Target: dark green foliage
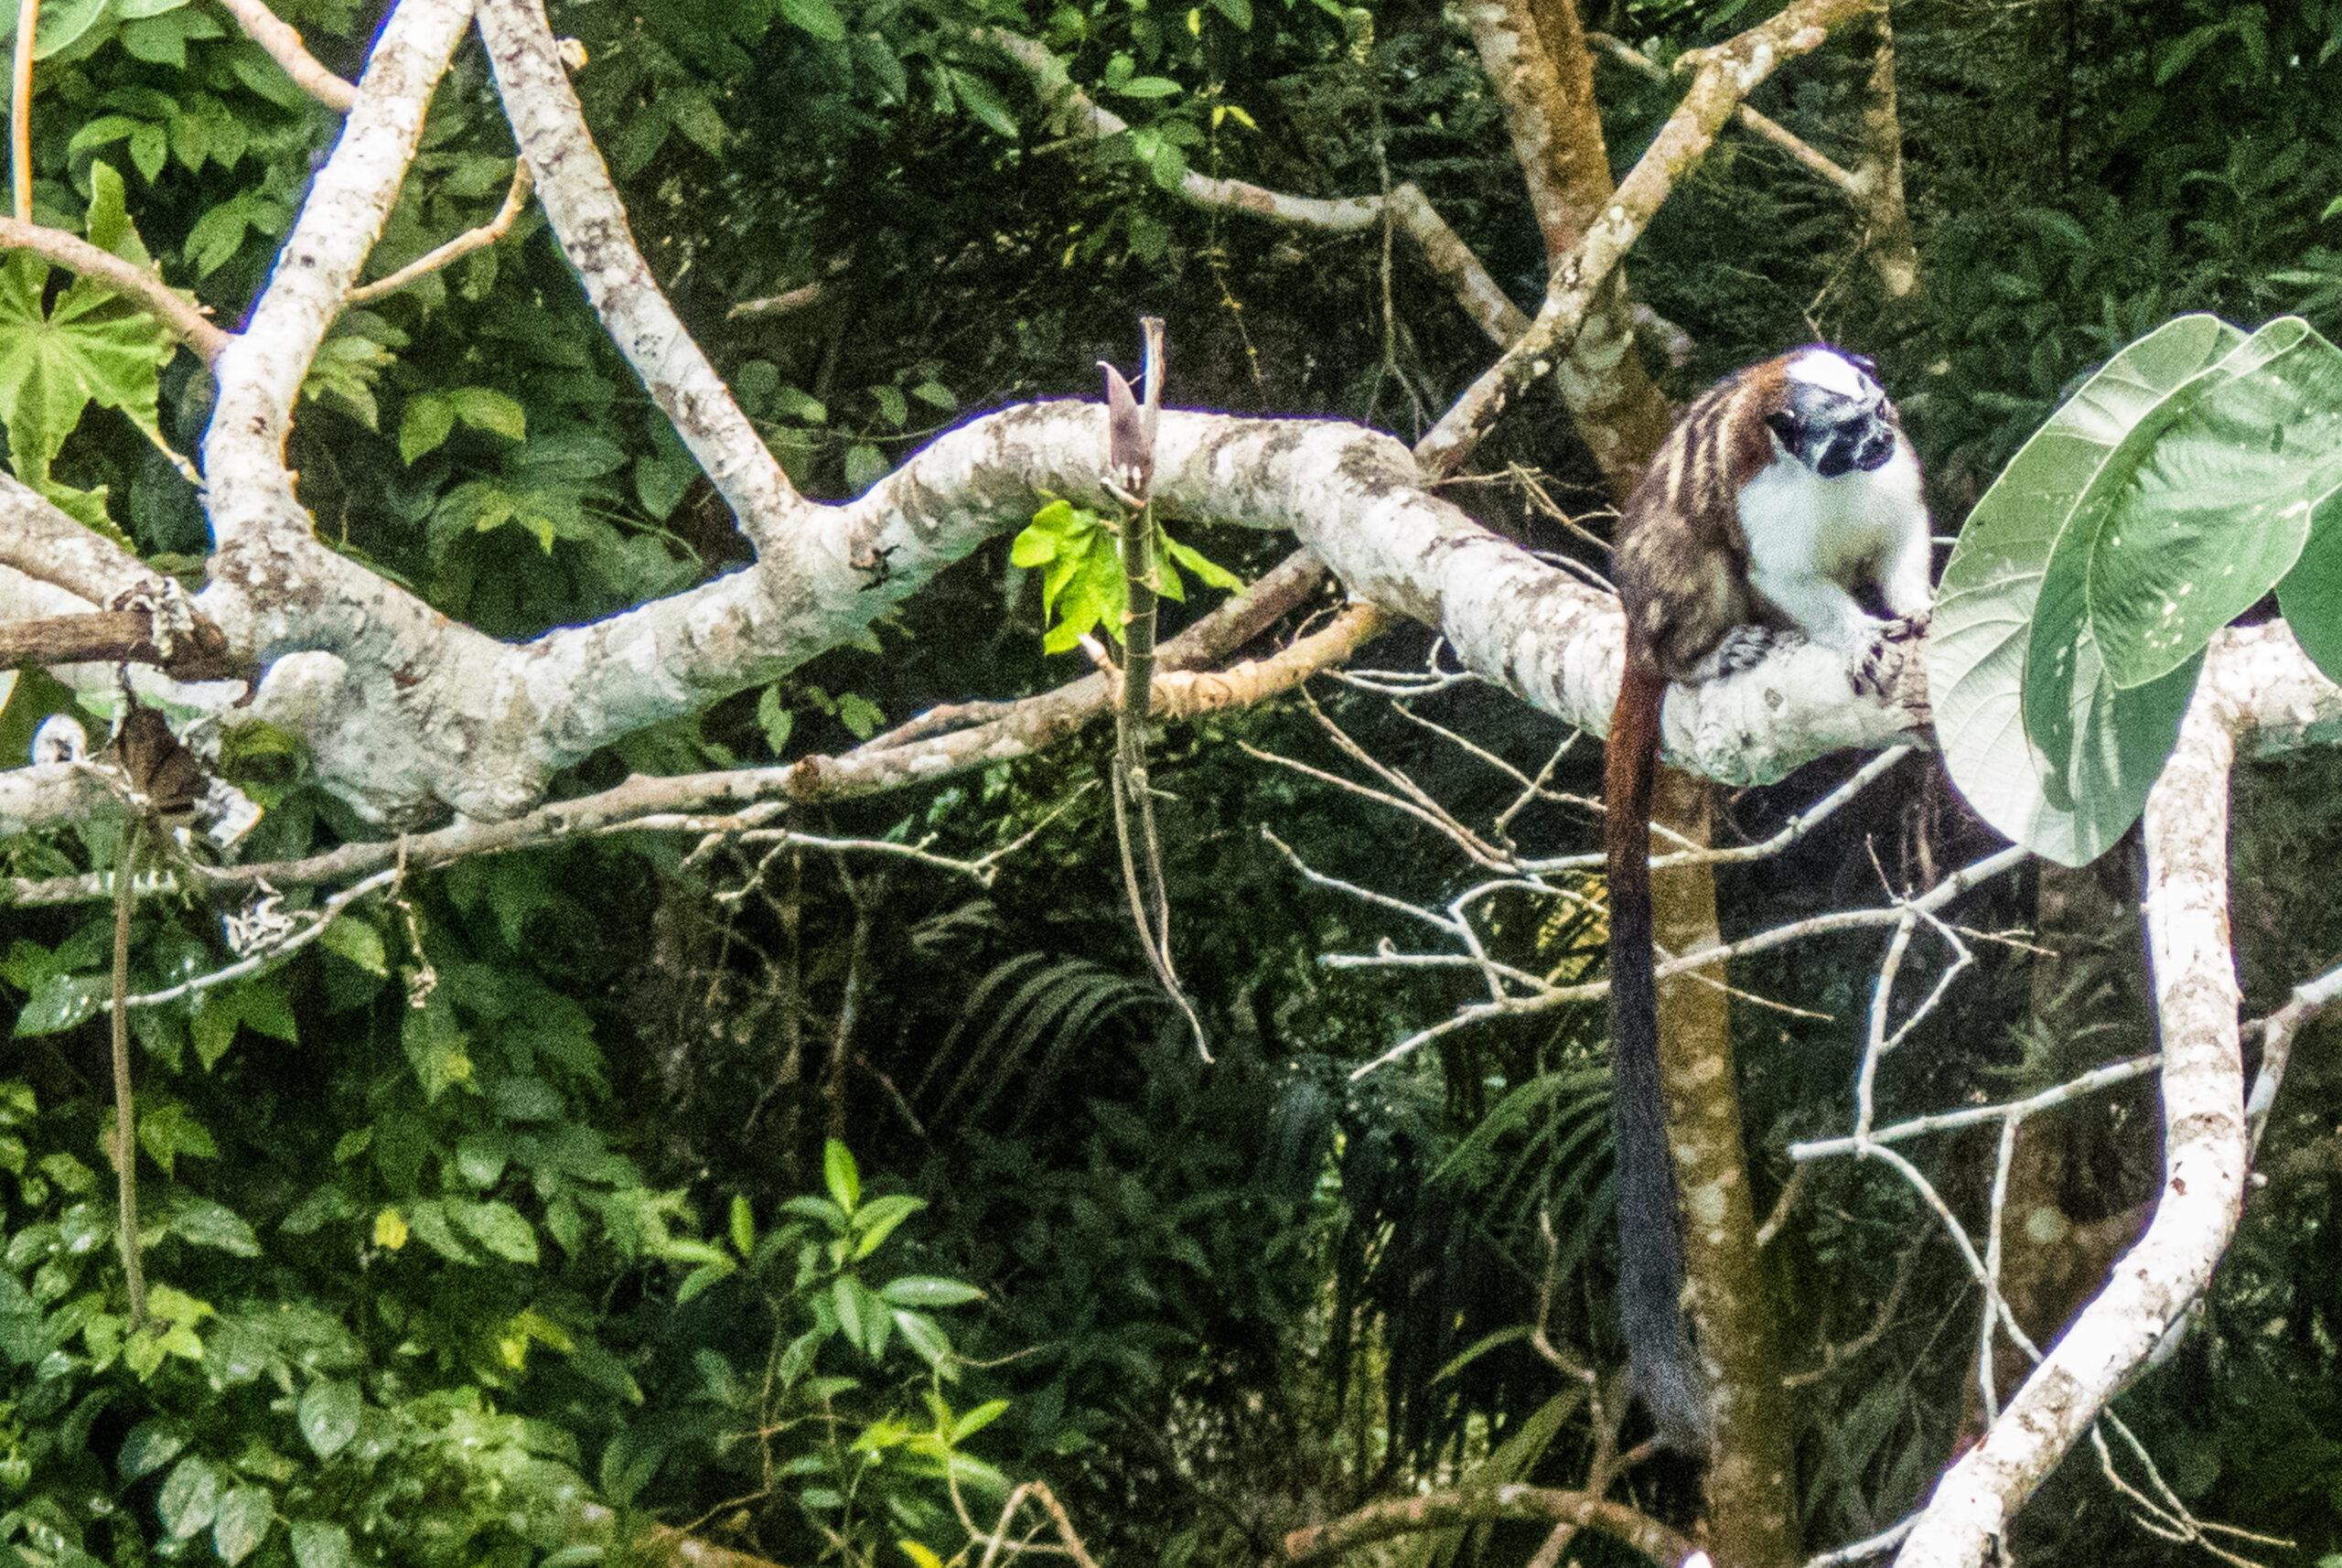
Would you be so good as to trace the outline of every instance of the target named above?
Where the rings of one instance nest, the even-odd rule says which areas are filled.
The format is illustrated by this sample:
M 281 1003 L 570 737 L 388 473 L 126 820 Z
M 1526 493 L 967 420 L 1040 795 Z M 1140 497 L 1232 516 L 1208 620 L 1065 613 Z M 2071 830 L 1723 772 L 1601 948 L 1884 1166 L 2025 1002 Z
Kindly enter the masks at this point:
M 93 908 L 11 911 L 0 966 L 18 1033 L 0 1091 L 0 1531 L 28 1563 L 491 1563 L 581 1568 L 605 1542 L 575 1530 L 582 1498 L 793 1563 L 947 1557 L 963 1540 L 944 1473 L 988 1530 L 999 1480 L 1047 1477 L 1109 1563 L 1262 1561 L 1286 1529 L 1470 1466 L 1567 1485 L 1582 1475 L 1591 1427 L 1527 1333 L 1614 1355 L 1601 1026 L 1591 1008 L 1500 1020 L 1356 1082 L 1348 1072 L 1474 994 L 1458 972 L 1327 971 L 1320 955 L 1413 948 L 1420 924 L 1303 883 L 1264 824 L 1315 869 L 1435 907 L 1471 875 L 1433 829 L 1240 751 L 1348 766 L 1297 705 L 1183 725 L 1150 754 L 1183 972 L 1220 1059 L 1202 1065 L 1148 981 L 1112 876 L 1097 736 L 1045 757 L 792 824 L 982 853 L 1058 814 L 982 895 L 934 870 L 767 847 L 609 843 L 470 863 L 359 906 L 302 958 L 194 1003 L 138 1013 L 139 1141 L 156 1313 L 167 1332 L 126 1339 L 97 1086 L 107 927 Z M 1170 321 L 1170 401 L 1366 419 L 1411 436 L 1492 351 L 1402 238 L 1385 352 L 1380 235 L 1287 231 L 1167 193 L 1184 169 L 1342 197 L 1414 180 L 1520 304 L 1544 280 L 1539 237 L 1469 43 L 1425 1 L 692 0 L 556 5 L 639 241 L 783 465 L 811 494 L 858 492 L 938 428 L 1014 399 L 1094 394 L 1100 358 L 1128 362 L 1143 310 Z M 1875 351 L 1952 531 L 2079 377 L 2180 313 L 2342 328 L 2342 6 L 1912 0 L 1895 12 L 1908 188 L 1924 286 L 1875 297 L 1851 212 L 1770 145 L 1734 131 L 1665 209 L 1629 265 L 1638 294 L 1696 345 L 1680 392 L 1817 333 Z M 557 248 L 534 216 L 450 270 L 344 314 L 313 371 L 289 449 L 322 538 L 500 637 L 672 592 L 746 559 L 747 545 L 595 323 Z M 43 61 L 34 111 L 37 214 L 129 254 L 134 242 L 232 326 L 252 301 L 318 156 L 338 133 L 218 16 L 49 1 L 90 28 Z M 2294 1563 L 2339 1548 L 2332 1133 L 2340 1092 L 2324 1035 L 2300 1042 L 2255 1200 L 2203 1326 L 2120 1407 L 2207 1517 L 2294 1536 Z M 1842 1161 L 1818 1170 L 1768 1255 L 1798 1371 L 1894 1301 L 1883 1333 L 1801 1391 L 1800 1494 L 1816 1549 L 1884 1527 L 1920 1498 L 1951 1450 L 1974 1298 L 1932 1221 L 1904 1187 Z M 940 701 L 1014 697 L 1083 667 L 1046 650 L 1043 574 L 1003 541 L 929 586 L 855 644 L 584 762 L 558 788 L 842 749 Z M 194 455 L 211 386 L 129 340 L 47 425 L 1 410 L 19 473 L 50 452 L 53 493 L 187 571 L 207 543 L 194 490 L 141 427 Z M 1842 1128 L 1878 942 L 1861 935 L 1781 950 L 1735 969 L 1735 1014 L 1761 1215 L 1778 1193 L 1786 1142 Z M 2270 1007 L 2336 950 L 2330 757 L 2268 769 L 2239 811 L 2237 926 L 2250 1007 Z M 1993 842 L 1920 763 L 1786 858 L 1722 879 L 1727 936 L 1931 877 Z M 1882 1115 L 2036 1080 L 2074 1044 L 2028 1036 L 2022 950 L 1994 947 L 1892 1062 Z M 467 45 L 433 106 L 424 150 L 369 269 L 378 277 L 484 219 L 511 173 L 511 142 Z M 231 725 L 224 766 L 269 809 L 246 852 L 279 860 L 358 835 L 295 746 Z M 1516 786 L 1374 698 L 1320 692 L 1326 711 L 1464 820 L 1485 824 Z M 2179 1561 L 2132 1526 L 2086 1459 L 2024 1516 L 2019 1559 Z M 1867 61 L 1834 44 L 1760 91 L 1756 104 L 1844 162 Z M 1045 42 L 1133 130 L 1102 145 L 1064 140 L 1030 80 L 975 30 L 1005 26 Z M 1494 905 L 1492 956 L 1539 974 L 1589 974 L 1600 922 L 1524 897 Z M 1737 1 L 1610 0 L 1587 23 L 1671 58 L 1760 14 Z M 225 964 L 212 910 L 143 903 L 134 989 Z M 1533 775 L 1558 737 L 1486 689 L 1416 705 Z M 1591 487 L 1591 466 L 1545 389 L 1517 404 L 1483 466 L 1518 459 Z M 1597 63 L 1614 166 L 1628 166 L 1677 89 Z M 281 5 L 338 70 L 360 65 L 381 5 Z M 1843 774 L 1837 763 L 1726 803 L 1726 829 L 1757 839 Z M 48 876 L 109 863 L 108 834 L 9 844 L 11 871 Z M 1551 801 L 1509 830 L 1525 847 L 1590 847 L 1590 819 Z M 11 760 L 66 694 L 26 681 L 0 723 Z M 1477 485 L 1450 492 L 1533 545 L 1583 549 Z M 1964 1212 L 1990 1153 L 1948 1142 L 1924 1156 Z M 1280 541 L 1177 536 L 1248 577 L 1283 554 Z M 1412 1554 L 1512 1563 L 1536 1532 L 1489 1531 Z M 2007 886 L 1962 907 L 1976 929 L 2020 929 L 2029 890 Z M 27 279 L 18 304 L 59 317 L 63 278 Z M 1635 1483 L 1649 1505 L 1680 1510 L 1681 1474 Z M 1372 661 L 1419 661 L 1426 639 L 1393 636 Z M 1550 782 L 1595 789 L 1582 745 Z

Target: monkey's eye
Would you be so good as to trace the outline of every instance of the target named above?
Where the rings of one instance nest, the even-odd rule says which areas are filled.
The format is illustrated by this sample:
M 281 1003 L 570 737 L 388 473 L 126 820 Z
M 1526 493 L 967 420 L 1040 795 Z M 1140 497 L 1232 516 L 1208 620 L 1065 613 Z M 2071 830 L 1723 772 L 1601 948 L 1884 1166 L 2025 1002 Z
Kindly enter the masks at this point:
M 1768 414 L 1764 422 L 1779 438 L 1785 446 L 1794 448 L 1802 431 L 1801 422 L 1794 413 L 1786 410 Z
M 1869 357 L 1858 354 L 1848 353 L 1845 357 L 1849 362 L 1866 376 L 1875 380 L 1877 373 L 1877 368 L 1875 360 Z

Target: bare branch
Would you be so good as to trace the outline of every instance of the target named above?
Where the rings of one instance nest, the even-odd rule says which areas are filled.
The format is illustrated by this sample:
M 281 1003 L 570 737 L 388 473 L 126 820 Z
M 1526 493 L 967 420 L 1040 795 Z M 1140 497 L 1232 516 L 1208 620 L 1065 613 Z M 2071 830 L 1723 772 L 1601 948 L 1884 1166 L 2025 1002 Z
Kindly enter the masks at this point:
M 20 219 L 0 219 L 0 248 L 26 250 L 104 285 L 150 313 L 208 364 L 214 363 L 234 337 L 207 318 L 203 308 L 168 286 L 159 275 L 102 249 L 80 236 Z
M 831 286 L 825 282 L 816 281 L 772 295 L 740 302 L 732 306 L 726 313 L 726 320 L 753 316 L 779 316 L 807 307 L 819 302 L 828 295 Z
M 260 596 L 257 614 L 282 614 L 280 564 L 296 573 L 322 571 L 339 559 L 316 543 L 282 456 L 292 409 L 317 349 L 387 217 L 417 145 L 429 97 L 470 16 L 469 0 L 402 0 L 388 18 L 370 59 L 365 80 L 330 157 L 319 171 L 245 329 L 218 357 L 219 402 L 205 441 L 208 510 L 218 544 L 208 596 Z M 371 578 L 352 563 L 349 575 Z M 220 614 L 223 626 L 242 618 Z
M 806 505 L 663 294 L 633 242 L 626 210 L 594 142 L 539 0 L 481 0 L 478 20 L 523 160 L 532 171 L 547 219 L 607 330 L 762 556 L 799 524 Z M 857 566 L 873 561 L 865 548 L 849 556 Z
M 1884 908 L 1831 912 L 1795 921 L 1724 945 L 1664 960 L 1654 967 L 1658 978 L 1690 972 L 1827 932 L 1899 926 L 1914 908 L 1931 913 L 1982 882 L 2024 863 L 2031 854 L 2021 847 L 2011 847 L 1963 868 L 1916 900 Z M 1456 1015 L 1402 1041 L 1350 1073 L 1353 1081 L 1458 1028 L 1492 1018 L 1542 1011 L 1551 1007 L 1598 999 L 1608 994 L 1607 979 L 1548 988 L 1532 996 L 1477 1004 L 1459 1009 Z M 1320 956 L 1319 964 L 1331 969 L 1377 966 L 1379 959 L 1364 955 L 1329 954 Z
M 205 888 L 242 889 L 265 881 L 280 888 L 338 883 L 398 864 L 418 871 L 478 854 L 510 853 L 567 838 L 637 827 L 709 832 L 758 825 L 746 811 L 779 802 L 842 799 L 919 784 L 1045 748 L 1112 712 L 1112 699 L 1105 679 L 1093 675 L 1021 703 L 1003 703 L 990 722 L 931 736 L 908 725 L 838 757 L 812 757 L 776 768 L 684 776 L 635 777 L 606 792 L 563 801 L 503 823 L 466 822 L 400 840 L 354 843 L 304 860 L 199 870 L 193 881 Z M 1219 607 L 1162 647 L 1158 662 L 1172 671 L 1219 657 L 1252 639 L 1315 587 L 1325 569 L 1305 552 L 1297 552 L 1241 595 Z M 48 821 L 83 816 L 113 804 L 102 787 L 79 788 L 87 770 L 50 767 L 0 771 L 0 833 L 26 831 L 28 813 Z M 27 906 L 84 901 L 110 897 L 111 882 L 101 874 L 39 880 L 17 879 L 8 888 L 14 901 Z M 1230 681 L 1231 701 L 1251 692 L 1267 694 L 1261 682 Z M 711 822 L 704 814 L 710 807 L 733 807 L 733 820 Z M 1189 692 L 1189 714 L 1207 711 Z
M 517 160 L 509 192 L 500 208 L 487 224 L 471 229 L 379 280 L 353 287 L 346 296 L 347 303 L 355 304 L 386 295 L 442 268 L 467 253 L 492 245 L 507 232 L 524 208 L 534 185 L 526 160 Z
M 144 594 L 151 598 L 166 592 L 166 580 L 131 553 L 81 522 L 11 475 L 0 474 L 0 564 L 60 592 L 38 595 L 42 608 L 51 614 L 86 613 L 111 605 L 124 595 Z
M 219 0 L 250 38 L 260 45 L 304 91 L 338 112 L 348 113 L 355 102 L 357 89 L 325 68 L 308 52 L 296 29 L 275 16 L 263 0 Z
M 1892 1550 L 1908 1536 L 1918 1521 L 1918 1516 L 1914 1514 L 1873 1536 L 1841 1548 L 1816 1555 L 1806 1562 L 1803 1568 L 1842 1568 L 1846 1565 L 1880 1556 Z
M 151 611 L 133 608 L 0 623 L 0 668 L 27 662 L 46 667 L 87 662 L 157 664 L 177 678 L 190 680 L 224 680 L 238 671 L 227 655 L 225 636 L 216 626 L 199 618 L 192 630 L 165 635 L 168 651 L 158 642 Z
M 2255 1154 L 2289 1061 L 2291 1045 L 2296 1033 L 2312 1017 L 2342 998 L 2342 967 L 2338 967 L 2294 988 L 2286 1004 L 2267 1017 L 2245 1025 L 2245 1033 L 2259 1032 L 2262 1042 L 2260 1064 L 2246 1104 Z
M 10 103 L 10 158 L 12 179 L 12 213 L 15 222 L 27 226 L 31 224 L 34 170 L 31 153 L 30 123 L 32 76 L 39 6 L 38 0 L 18 0 L 12 55 L 12 89 Z
M 1585 325 L 1598 291 L 1675 187 L 1695 168 L 1721 126 L 1749 91 L 1784 60 L 1820 46 L 1831 27 L 1862 13 L 1869 0 L 1799 0 L 1770 19 L 1714 48 L 1696 52 L 1698 72 L 1683 101 L 1564 265 L 1552 268 L 1544 302 L 1530 328 L 1456 403 L 1417 448 L 1418 458 L 1434 475 L 1453 472 L 1479 443 L 1509 402 L 1566 355 Z
M 2096 1418 L 2205 1284 L 2233 1232 L 2241 1206 L 2249 1155 L 2233 961 L 2227 933 L 2229 779 L 2236 752 L 2235 727 L 2254 693 L 2231 683 L 2238 669 L 2217 656 L 2208 662 L 2172 757 L 2148 800 L 2145 826 L 2150 876 L 2146 908 L 2164 1047 L 2163 1088 L 2166 1180 L 2149 1229 L 1982 1438 L 1940 1481 L 1898 1561 L 1906 1568 L 1971 1568 L 1983 1563 L 2016 1507 Z
M 1993 1122 L 2020 1122 L 2032 1115 L 2156 1070 L 2164 1059 L 2159 1053 L 2105 1065 L 2020 1101 L 1919 1116 L 1870 1133 L 1867 1143 L 1873 1144 L 1900 1142 L 1928 1133 L 1956 1130 Z M 1844 1137 L 1790 1144 L 1788 1152 L 1791 1160 L 1801 1162 L 1858 1153 L 1856 1139 Z
M 1639 1510 L 1588 1493 L 1509 1484 L 1492 1488 L 1434 1492 L 1372 1504 L 1335 1520 L 1294 1530 L 1284 1539 L 1285 1562 L 1296 1565 L 1331 1557 L 1370 1543 L 1423 1531 L 1498 1520 L 1522 1520 L 1565 1521 L 1609 1534 L 1670 1568 L 1685 1562 L 1693 1552 L 1692 1542 Z
M 1864 180 L 1767 116 L 1744 103 L 1735 112 L 1739 123 L 1789 154 L 1792 158 L 1854 200 L 1866 199 L 1867 187 Z M 1586 43 L 1655 81 L 1669 81 L 1672 73 L 1621 39 L 1605 33 L 1590 32 L 1585 35 Z
M 1500 348 L 1518 337 L 1529 322 L 1473 252 L 1437 213 L 1419 188 L 1409 181 L 1393 187 L 1389 197 L 1391 217 L 1419 245 L 1428 264 L 1447 282 L 1466 315 Z M 1379 195 L 1333 199 L 1295 197 L 1244 181 L 1215 177 L 1189 169 L 1183 174 L 1178 193 L 1194 206 L 1248 213 L 1301 228 L 1338 233 L 1367 231 L 1383 220 L 1384 199 Z M 1069 80 L 1061 62 L 1039 42 L 999 28 L 980 35 L 1028 72 L 1045 102 L 1061 105 L 1073 132 L 1088 139 L 1103 139 L 1129 129 L 1126 121 L 1099 105 Z
M 1469 30 L 1501 106 L 1546 248 L 1548 276 L 1563 267 L 1615 196 L 1605 135 L 1575 0 L 1466 0 L 1456 12 Z M 1616 496 L 1632 491 L 1672 426 L 1674 411 L 1633 349 L 1634 314 L 1624 274 L 1614 272 L 1589 302 L 1580 330 L 1562 356 L 1554 380 L 1578 430 Z

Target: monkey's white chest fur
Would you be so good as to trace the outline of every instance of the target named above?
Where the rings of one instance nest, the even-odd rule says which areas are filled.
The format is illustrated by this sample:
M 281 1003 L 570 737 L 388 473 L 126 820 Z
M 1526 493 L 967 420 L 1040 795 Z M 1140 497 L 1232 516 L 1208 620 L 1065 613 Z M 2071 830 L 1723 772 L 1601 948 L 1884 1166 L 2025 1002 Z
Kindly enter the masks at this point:
M 1890 612 L 1898 618 L 1918 615 L 1929 607 L 1929 526 L 1918 463 L 1907 443 L 1898 438 L 1895 454 L 1882 467 L 1826 478 L 1783 453 L 1742 489 L 1738 502 L 1739 521 L 1749 549 L 1751 585 L 1767 603 L 1815 641 L 1852 657 L 1867 648 L 1883 623 L 1862 609 L 1850 590 L 1874 583 Z

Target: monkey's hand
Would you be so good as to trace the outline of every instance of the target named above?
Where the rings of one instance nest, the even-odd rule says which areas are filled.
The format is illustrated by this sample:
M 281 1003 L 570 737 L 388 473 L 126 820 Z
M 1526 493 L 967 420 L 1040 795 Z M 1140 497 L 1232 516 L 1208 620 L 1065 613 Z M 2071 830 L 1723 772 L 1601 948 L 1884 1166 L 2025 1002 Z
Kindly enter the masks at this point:
M 1885 622 L 1881 633 L 1882 640 L 1893 642 L 1916 642 L 1924 639 L 1931 623 L 1932 610 L 1931 607 Z

